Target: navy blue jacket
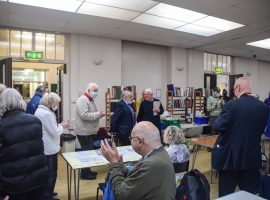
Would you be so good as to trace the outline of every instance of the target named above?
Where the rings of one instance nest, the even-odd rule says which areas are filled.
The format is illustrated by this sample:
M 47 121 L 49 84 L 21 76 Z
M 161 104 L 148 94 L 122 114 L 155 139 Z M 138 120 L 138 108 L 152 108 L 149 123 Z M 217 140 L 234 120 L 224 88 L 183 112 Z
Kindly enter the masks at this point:
M 225 160 L 224 165 L 221 170 L 253 170 L 260 169 L 262 161 L 261 158 L 261 136 L 265 129 L 268 117 L 268 109 L 266 105 L 262 102 L 251 96 L 247 94 L 243 94 L 239 99 L 231 101 L 225 104 L 221 113 L 215 122 L 214 127 L 215 130 L 220 133 L 218 138 L 216 144 L 220 148 L 225 147 L 229 150 L 221 156 L 212 157 L 213 160 L 217 159 L 221 159 Z
M 161 133 L 161 126 L 160 115 L 163 114 L 164 110 L 162 105 L 160 101 L 160 108 L 159 106 L 160 111 L 161 112 L 156 115 L 153 115 L 153 102 L 155 101 L 159 101 L 159 100 L 154 98 L 152 102 L 147 101 L 145 100 L 141 103 L 137 118 L 137 122 L 145 121 L 149 121 L 153 123 L 159 130 Z
M 131 110 L 128 105 L 123 101 L 125 100 L 120 100 L 117 104 L 111 119 L 110 131 L 112 132 L 116 132 L 118 138 L 123 139 L 128 139 L 130 135 L 134 125 L 135 121 L 135 115 L 132 109 L 132 113 Z
M 29 103 L 27 105 L 26 112 L 30 114 L 34 115 L 35 112 L 38 107 L 40 99 L 42 98 L 42 94 L 40 93 L 35 93 L 35 94 L 31 99 Z

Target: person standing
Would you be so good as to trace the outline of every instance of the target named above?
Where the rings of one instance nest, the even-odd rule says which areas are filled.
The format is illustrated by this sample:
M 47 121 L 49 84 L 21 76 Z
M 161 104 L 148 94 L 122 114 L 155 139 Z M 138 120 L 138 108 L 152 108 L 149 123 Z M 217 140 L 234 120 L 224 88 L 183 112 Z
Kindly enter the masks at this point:
M 26 112 L 30 114 L 34 115 L 35 112 L 38 107 L 39 103 L 40 100 L 45 93 L 48 92 L 48 87 L 43 85 L 42 86 L 38 86 L 36 89 L 35 94 L 31 99 L 27 105 Z
M 212 151 L 212 162 L 213 168 L 219 170 L 219 197 L 224 196 L 228 194 L 233 193 L 237 185 L 239 186 L 240 190 L 244 190 L 251 193 L 255 193 L 259 192 L 260 186 L 260 177 L 259 170 L 262 166 L 261 155 L 261 135 L 265 129 L 268 117 L 268 109 L 266 105 L 250 94 L 252 93 L 250 78 L 242 77 L 237 79 L 234 85 L 235 96 L 239 99 L 226 103 L 222 111 L 214 124 L 214 128 L 219 134 L 215 145 Z
M 144 99 L 140 107 L 137 118 L 137 122 L 145 121 L 149 121 L 153 123 L 158 129 L 160 132 L 161 134 L 161 126 L 160 115 L 163 114 L 164 110 L 160 100 L 157 99 L 153 97 L 153 92 L 151 88 L 149 88 L 144 90 Z
M 106 115 L 104 111 L 98 111 L 98 110 L 94 101 L 94 100 L 97 96 L 98 92 L 98 85 L 95 83 L 89 83 L 87 86 L 86 90 L 78 99 L 76 103 L 75 125 L 74 130 L 74 131 L 77 136 L 79 143 L 81 147 L 81 150 L 85 151 L 86 150 L 93 150 L 94 148 L 93 144 L 93 140 L 99 129 L 99 119 Z M 96 178 L 97 173 L 90 170 L 90 168 L 86 168 L 81 170 L 81 178 L 83 179 L 87 179 L 91 180 Z
M 130 142 L 129 137 L 131 133 L 133 127 L 135 123 L 135 114 L 131 106 L 133 98 L 133 94 L 129 91 L 123 91 L 122 94 L 122 99 L 118 102 L 111 119 L 110 131 L 112 132 L 116 132 L 116 134 L 121 143 L 122 146 L 129 145 L 130 145 Z
M 115 199 L 120 200 L 175 200 L 176 186 L 174 169 L 169 156 L 160 141 L 159 130 L 150 122 L 144 121 L 135 125 L 132 131 L 130 139 L 133 150 L 143 157 L 141 158 L 128 173 L 128 171 L 123 162 L 123 157 L 118 154 L 115 144 L 113 142 L 113 147 L 110 146 L 107 140 L 101 142 L 101 151 L 103 155 L 110 163 L 109 173 L 110 185 L 114 194 Z
M 65 128 L 68 128 L 68 123 L 64 121 L 59 124 L 57 124 L 55 112 L 59 108 L 60 97 L 55 93 L 51 92 L 51 93 L 46 94 L 41 98 L 40 103 L 34 115 L 39 118 L 42 123 L 42 129 L 43 137 L 42 137 L 44 145 L 44 152 L 46 156 L 47 161 L 47 165 L 49 170 L 48 182 L 45 186 L 43 193 L 46 199 L 53 199 L 54 190 L 57 177 L 57 171 L 58 165 L 57 154 L 60 149 L 60 135 L 63 133 Z
M 213 90 L 213 95 L 208 97 L 207 102 L 207 110 L 209 113 L 210 131 L 210 135 L 216 134 L 215 133 L 215 131 L 213 127 L 215 122 L 215 121 L 221 112 L 222 110 L 223 102 L 220 95 L 220 89 L 219 87 L 215 87 Z
M 15 88 L 8 88 L 0 95 L 0 114 L 2 118 L 0 121 L 0 143 L 1 147 L 0 158 L 0 196 L 4 196 L 8 195 L 11 200 L 23 200 L 27 199 L 36 200 L 43 200 L 42 192 L 48 178 L 48 171 L 42 138 L 42 125 L 40 120 L 35 116 L 25 113 L 25 108 L 26 106 L 22 96 Z
M 6 85 L 2 84 L 0 84 L 0 95 L 1 95 L 3 91 L 7 88 Z

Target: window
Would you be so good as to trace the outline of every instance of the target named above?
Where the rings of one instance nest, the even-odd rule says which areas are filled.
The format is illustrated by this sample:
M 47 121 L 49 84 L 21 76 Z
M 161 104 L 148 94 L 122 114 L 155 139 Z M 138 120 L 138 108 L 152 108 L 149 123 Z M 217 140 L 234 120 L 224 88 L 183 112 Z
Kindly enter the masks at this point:
M 64 51 L 65 39 L 63 35 L 56 35 L 56 59 L 61 60 L 65 59 L 64 58 Z
M 218 54 L 204 53 L 204 71 L 208 71 L 215 72 L 215 67 L 221 67 L 223 68 L 223 72 L 227 73 L 231 73 L 231 58 L 230 56 L 222 55 Z
M 55 59 L 55 35 L 53 34 L 46 34 L 46 59 Z
M 11 31 L 10 34 L 10 45 L 11 47 L 10 56 L 14 57 L 18 57 L 22 56 L 20 54 L 20 50 L 21 44 L 20 46 L 21 38 L 21 32 L 19 31 Z
M 0 56 L 8 56 L 9 54 L 9 31 L 4 29 L 0 29 Z
M 23 31 L 21 35 L 22 42 L 21 45 L 21 57 L 24 57 L 25 53 L 25 51 L 29 51 L 30 49 L 30 52 L 33 48 L 32 47 L 32 32 L 27 32 Z

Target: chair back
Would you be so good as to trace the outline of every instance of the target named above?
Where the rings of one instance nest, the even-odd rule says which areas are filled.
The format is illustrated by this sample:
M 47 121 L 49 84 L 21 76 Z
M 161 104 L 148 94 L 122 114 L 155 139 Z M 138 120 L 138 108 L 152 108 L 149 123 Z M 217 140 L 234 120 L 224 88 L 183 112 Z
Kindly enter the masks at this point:
M 189 170 L 189 159 L 188 161 L 180 163 L 173 163 L 173 168 L 174 166 L 175 173 L 179 173 L 184 172 Z

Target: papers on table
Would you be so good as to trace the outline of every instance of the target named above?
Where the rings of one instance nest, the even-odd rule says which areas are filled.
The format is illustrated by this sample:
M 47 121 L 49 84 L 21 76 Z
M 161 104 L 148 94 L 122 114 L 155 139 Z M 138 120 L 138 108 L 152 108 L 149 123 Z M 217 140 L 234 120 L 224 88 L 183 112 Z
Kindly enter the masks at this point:
M 82 168 L 99 166 L 108 164 L 109 163 L 102 155 L 100 151 L 101 150 L 92 150 L 88 151 L 83 151 L 75 152 L 61 153 L 64 158 L 73 169 L 78 169 Z M 137 161 L 141 158 L 141 156 L 135 152 L 131 146 L 124 146 L 122 147 L 117 147 L 118 153 L 123 156 L 124 162 L 128 162 Z

